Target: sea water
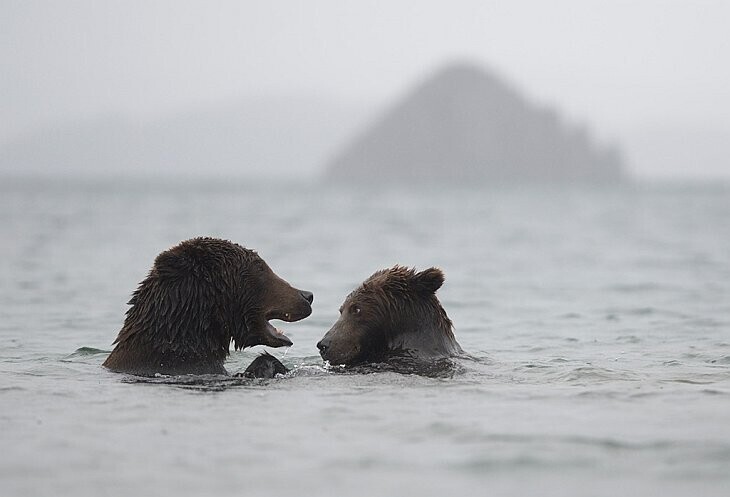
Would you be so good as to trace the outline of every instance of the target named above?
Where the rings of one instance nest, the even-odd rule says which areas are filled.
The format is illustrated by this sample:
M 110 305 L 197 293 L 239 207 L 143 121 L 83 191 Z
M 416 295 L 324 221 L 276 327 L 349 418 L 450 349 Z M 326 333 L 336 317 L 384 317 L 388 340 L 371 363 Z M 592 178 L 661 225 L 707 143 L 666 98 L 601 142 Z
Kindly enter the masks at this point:
M 728 495 L 730 487 L 730 189 L 722 186 L 624 185 L 607 189 L 557 186 L 411 187 L 259 182 L 25 181 L 5 179 L 0 187 L 0 491 L 3 496 L 76 495 L 268 496 L 619 495 Z M 295 343 L 289 350 L 269 350 L 293 370 L 285 377 L 262 381 L 220 377 L 141 378 L 108 372 L 101 366 L 123 321 L 130 294 L 146 274 L 157 254 L 182 240 L 202 235 L 226 238 L 257 250 L 280 277 L 315 294 L 312 316 L 301 322 L 280 324 Z M 439 266 L 447 278 L 438 295 L 454 323 L 456 338 L 472 358 L 459 360 L 453 374 L 430 376 L 383 372 L 347 374 L 322 364 L 315 345 L 335 320 L 344 297 L 373 271 L 398 263 L 419 268 Z M 231 354 L 226 366 L 230 373 L 242 371 L 261 347 Z

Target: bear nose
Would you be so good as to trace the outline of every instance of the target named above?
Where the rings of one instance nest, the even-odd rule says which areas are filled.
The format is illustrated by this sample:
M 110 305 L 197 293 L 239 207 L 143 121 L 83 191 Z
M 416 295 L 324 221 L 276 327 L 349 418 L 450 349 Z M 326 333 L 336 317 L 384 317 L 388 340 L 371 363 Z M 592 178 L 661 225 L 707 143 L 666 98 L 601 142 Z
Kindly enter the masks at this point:
M 302 296 L 302 297 L 310 303 L 310 304 L 314 302 L 313 301 L 314 297 L 312 292 L 306 291 L 302 291 L 300 292 Z
M 323 340 L 322 340 L 317 343 L 317 347 L 320 351 L 320 353 L 325 353 L 328 347 L 328 344 Z

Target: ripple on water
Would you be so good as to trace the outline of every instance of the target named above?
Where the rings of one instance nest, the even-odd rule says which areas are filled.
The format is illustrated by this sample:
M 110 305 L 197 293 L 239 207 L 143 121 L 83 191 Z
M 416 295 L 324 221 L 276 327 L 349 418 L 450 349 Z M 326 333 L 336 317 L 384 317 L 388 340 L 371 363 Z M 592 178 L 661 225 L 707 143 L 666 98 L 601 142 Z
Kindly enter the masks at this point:
M 602 438 L 570 435 L 560 436 L 521 434 L 489 434 L 470 437 L 467 443 L 479 444 L 484 450 L 476 450 L 466 457 L 449 465 L 453 469 L 475 473 L 530 469 L 547 470 L 565 469 L 571 470 L 602 465 L 608 459 L 628 472 L 654 473 L 659 476 L 675 475 L 678 469 L 678 461 L 693 461 L 681 469 L 692 475 L 702 477 L 726 477 L 726 465 L 730 457 L 730 446 L 723 442 L 687 441 L 664 439 L 635 442 L 617 438 Z
M 729 365 L 730 365 L 730 355 L 726 355 L 716 359 L 712 359 L 705 361 L 712 364 Z
M 580 313 L 574 312 L 568 312 L 570 313 L 565 313 L 559 316 L 560 318 L 565 319 L 579 319 L 583 317 Z
M 617 381 L 637 381 L 641 378 L 637 373 L 626 370 L 620 370 L 591 366 L 581 366 L 565 372 L 561 372 L 554 375 L 554 379 L 574 384 L 595 383 Z
M 74 362 L 74 360 L 81 358 L 95 357 L 101 355 L 107 355 L 111 353 L 111 351 L 93 348 L 91 347 L 81 347 L 76 350 L 72 353 L 60 360 L 63 362 Z
M 550 361 L 548 362 L 555 363 L 567 363 L 571 362 L 570 360 L 560 357 L 555 357 L 557 358 L 550 359 Z
M 125 375 L 121 380 L 122 383 L 142 385 L 166 386 L 203 393 L 216 392 L 220 392 L 237 387 L 260 387 L 269 385 L 280 381 L 280 378 L 266 379 L 260 379 L 219 375 L 188 375 L 172 376 L 160 375 L 153 377 L 143 377 L 139 376 Z
M 539 373 L 545 370 L 549 370 L 554 368 L 549 365 L 537 363 L 527 363 L 523 364 L 517 366 L 512 369 L 516 372 L 533 373 Z
M 706 388 L 701 391 L 703 394 L 712 395 L 728 395 L 729 392 L 716 389 L 710 389 Z
M 662 381 L 669 383 L 676 383 L 692 385 L 706 385 L 715 383 L 719 379 L 713 375 L 702 374 L 698 374 L 693 377 L 689 378 L 681 377 L 683 378 L 671 378 Z
M 684 364 L 679 361 L 675 360 L 668 360 L 670 361 L 666 361 L 662 362 L 662 365 L 665 366 L 674 367 L 681 366 Z
M 0 393 L 3 393 L 17 391 L 24 391 L 27 389 L 19 386 L 0 386 Z
M 338 468 L 338 461 L 378 471 L 367 473 L 384 488 L 402 473 L 428 484 L 433 481 L 482 494 L 499 471 L 514 485 L 549 475 L 565 493 L 581 494 L 570 478 L 638 481 L 644 487 L 680 494 L 675 483 L 698 482 L 719 494 L 727 486 L 730 445 L 725 414 L 730 396 L 730 344 L 727 313 L 728 259 L 717 256 L 712 270 L 679 264 L 683 245 L 722 249 L 729 241 L 725 220 L 730 198 L 725 191 L 707 196 L 631 193 L 626 203 L 587 192 L 569 196 L 588 208 L 564 209 L 565 222 L 554 223 L 556 211 L 532 195 L 471 194 L 423 199 L 401 191 L 376 196 L 373 201 L 394 208 L 369 210 L 366 229 L 350 229 L 370 195 L 312 190 L 307 195 L 292 192 L 291 201 L 269 206 L 264 216 L 250 216 L 250 206 L 266 203 L 272 190 L 253 187 L 193 194 L 140 193 L 135 186 L 93 206 L 93 221 L 75 213 L 88 211 L 90 189 L 77 194 L 54 188 L 50 194 L 0 196 L 7 227 L 8 274 L 0 333 L 5 339 L 1 360 L 0 416 L 11 423 L 0 437 L 13 440 L 4 462 L 31 471 L 6 472 L 11 490 L 32 481 L 57 489 L 88 481 L 83 495 L 101 495 L 109 488 L 107 476 L 120 467 L 153 483 L 149 494 L 170 490 L 189 496 L 226 476 L 246 477 L 237 461 L 255 452 L 249 472 L 257 473 L 265 461 L 288 456 L 287 478 L 278 483 L 318 481 L 311 468 Z M 260 380 L 227 376 L 142 378 L 110 373 L 100 366 L 108 351 L 78 345 L 108 343 L 114 336 L 100 330 L 117 329 L 128 294 L 160 249 L 205 226 L 234 238 L 246 232 L 280 275 L 314 286 L 319 310 L 300 326 L 310 345 L 290 352 L 282 361 L 293 370 L 284 377 Z M 313 343 L 331 326 L 343 297 L 383 260 L 402 258 L 409 264 L 445 266 L 448 284 L 439 292 L 465 349 L 484 357 L 474 361 L 458 360 L 467 371 L 445 378 L 427 378 L 384 370 L 341 372 L 323 367 Z M 421 243 L 423 230 L 402 222 L 388 224 L 396 205 L 437 216 L 446 232 L 436 243 Z M 569 243 L 527 245 L 504 251 L 499 242 L 517 223 L 528 241 L 570 236 Z M 362 471 L 334 473 L 332 494 L 354 482 L 345 496 L 368 491 Z M 634 255 L 645 253 L 647 246 L 660 247 L 667 265 L 633 266 Z M 553 264 L 578 252 L 591 254 L 596 263 L 564 271 Z M 232 372 L 243 369 L 255 353 L 232 354 L 225 366 Z M 51 213 L 60 205 L 69 230 L 60 236 Z M 253 493 L 282 471 L 272 466 Z M 605 224 L 601 213 L 616 213 L 623 222 Z M 37 419 L 44 421 L 42 429 L 18 429 Z M 255 429 L 237 430 L 248 419 L 257 419 Z M 211 460 L 210 440 L 223 442 Z M 495 222 L 473 224 L 488 211 Z M 319 487 L 302 485 L 299 493 L 310 494 Z M 152 217 L 149 223 L 128 222 L 138 216 Z M 700 223 L 700 206 L 713 216 Z M 383 243 L 369 244 L 374 229 Z M 165 440 L 156 436 L 157 430 L 170 430 Z M 205 450 L 180 452 L 176 450 L 198 446 Z M 699 476 L 723 476 L 722 480 L 692 478 Z M 515 495 L 536 493 L 520 487 Z M 14 292 L 15 280 L 27 288 Z M 669 239 L 687 243 L 664 244 Z
M 295 365 L 286 375 L 278 375 L 273 379 L 250 378 L 239 376 L 215 375 L 187 375 L 169 376 L 159 374 L 153 377 L 123 375 L 120 382 L 130 384 L 167 386 L 200 392 L 219 392 L 234 388 L 253 388 L 270 387 L 274 385 L 286 385 L 286 380 L 293 379 L 325 377 L 364 379 L 375 386 L 382 384 L 386 375 L 394 375 L 384 383 L 392 385 L 399 382 L 400 378 L 447 379 L 462 374 L 467 370 L 461 365 L 449 359 L 429 364 L 415 363 L 409 361 L 374 364 L 352 367 L 333 366 L 317 364 L 305 364 Z M 359 386 L 348 385 L 352 392 L 357 393 Z

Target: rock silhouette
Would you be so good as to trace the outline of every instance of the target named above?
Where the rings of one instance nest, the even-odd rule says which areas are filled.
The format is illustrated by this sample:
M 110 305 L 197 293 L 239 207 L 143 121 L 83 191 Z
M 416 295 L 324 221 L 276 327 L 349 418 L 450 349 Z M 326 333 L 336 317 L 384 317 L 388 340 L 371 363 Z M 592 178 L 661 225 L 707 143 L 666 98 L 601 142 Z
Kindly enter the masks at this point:
M 369 128 L 335 156 L 326 169 L 326 178 L 338 181 L 441 181 L 459 182 L 488 181 L 612 182 L 621 180 L 623 168 L 620 152 L 614 148 L 601 148 L 593 143 L 587 128 L 567 126 L 555 111 L 536 106 L 495 75 L 468 64 L 455 64 L 445 68 L 423 83 L 388 111 Z

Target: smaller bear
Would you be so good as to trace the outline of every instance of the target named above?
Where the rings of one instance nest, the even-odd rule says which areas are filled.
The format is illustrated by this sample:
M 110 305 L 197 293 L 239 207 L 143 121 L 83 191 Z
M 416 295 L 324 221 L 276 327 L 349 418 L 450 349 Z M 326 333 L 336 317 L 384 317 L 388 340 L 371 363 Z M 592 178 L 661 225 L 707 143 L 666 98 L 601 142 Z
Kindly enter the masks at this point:
M 103 365 L 113 371 L 145 376 L 195 374 L 227 374 L 224 365 L 232 341 L 236 349 L 259 345 L 274 347 L 289 346 L 293 343 L 268 321 L 275 319 L 292 322 L 307 318 L 312 311 L 313 294 L 293 287 L 273 272 L 256 252 L 229 241 L 213 238 L 201 237 L 184 241 L 158 255 L 147 277 L 141 282 L 131 298 L 125 321 L 115 341 L 116 346 Z
M 278 374 L 284 375 L 289 372 L 289 369 L 276 358 L 267 352 L 263 352 L 249 365 L 243 373 L 236 374 L 236 376 L 249 378 L 266 379 L 274 378 Z
M 380 270 L 372 275 L 359 287 L 348 295 L 340 309 L 340 317 L 317 345 L 323 359 L 334 365 L 355 365 L 369 363 L 382 363 L 394 358 L 431 362 L 463 354 L 463 351 L 453 335 L 452 323 L 435 294 L 445 280 L 441 270 L 433 267 L 420 272 L 410 268 L 397 265 L 389 269 Z

